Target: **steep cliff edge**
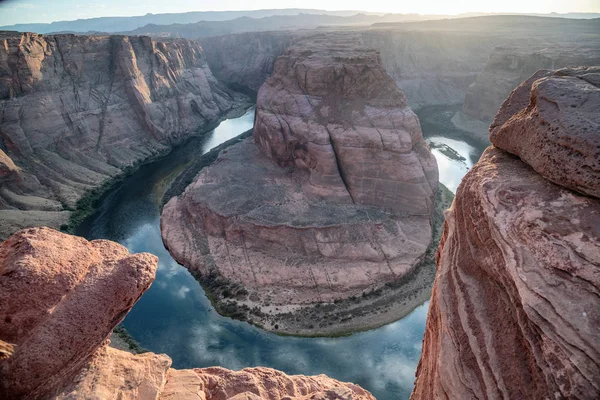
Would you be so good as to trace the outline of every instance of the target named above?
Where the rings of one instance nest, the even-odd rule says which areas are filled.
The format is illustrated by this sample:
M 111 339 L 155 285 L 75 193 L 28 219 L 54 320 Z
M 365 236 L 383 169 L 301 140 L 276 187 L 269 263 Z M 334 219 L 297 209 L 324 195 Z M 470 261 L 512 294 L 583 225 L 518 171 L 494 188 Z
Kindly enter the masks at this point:
M 463 179 L 451 208 L 447 211 L 443 238 L 438 253 L 438 269 L 431 300 L 421 358 L 412 399 L 557 398 L 597 399 L 600 395 L 600 313 L 600 201 L 599 196 L 600 124 L 597 111 L 600 106 L 600 75 L 597 67 L 541 72 L 515 90 L 502 106 L 492 126 L 490 138 L 493 144 Z
M 173 370 L 169 356 L 150 353 L 135 355 L 109 347 L 107 338 L 112 330 L 125 316 L 154 279 L 158 259 L 147 253 L 130 255 L 124 246 L 105 240 L 88 241 L 46 228 L 32 228 L 17 232 L 0 245 L 0 377 L 0 397 L 4 399 L 128 399 L 145 400 L 168 399 L 186 400 L 236 398 L 267 398 L 277 400 L 339 399 L 374 400 L 373 396 L 357 385 L 340 382 L 322 375 L 312 377 L 292 376 L 267 368 L 249 368 L 237 372 L 217 367 L 189 370 Z
M 220 312 L 257 323 L 270 330 L 304 335 L 331 334 L 377 326 L 399 318 L 416 306 L 429 292 L 429 267 L 420 267 L 432 239 L 432 225 L 438 181 L 437 164 L 422 136 L 418 119 L 407 105 L 405 97 L 382 67 L 378 52 L 364 47 L 359 35 L 329 34 L 306 37 L 288 49 L 276 62 L 272 76 L 261 87 L 258 94 L 253 141 L 248 140 L 224 150 L 213 164 L 202 171 L 181 196 L 172 199 L 165 205 L 161 219 L 162 238 L 174 258 L 191 270 L 209 290 Z M 395 299 L 381 295 L 389 287 L 397 289 Z
M 67 222 L 70 213 L 84 193 L 100 185 L 140 162 L 167 151 L 173 146 L 215 123 L 243 99 L 225 88 L 214 78 L 205 60 L 202 48 L 198 43 L 186 40 L 158 41 L 145 37 L 52 35 L 48 36 L 26 33 L 0 32 L 0 221 L 0 237 L 6 237 L 20 227 L 44 224 L 56 227 Z
M 521 83 L 537 71 L 543 69 L 557 69 L 575 65 L 580 66 L 591 66 L 600 64 L 600 47 L 594 44 L 588 44 L 586 40 L 570 45 L 541 47 L 537 46 L 507 47 L 496 48 L 490 56 L 483 70 L 468 88 L 464 100 L 462 111 L 453 118 L 453 123 L 460 128 L 477 134 L 481 140 L 488 141 L 487 129 L 505 98 Z

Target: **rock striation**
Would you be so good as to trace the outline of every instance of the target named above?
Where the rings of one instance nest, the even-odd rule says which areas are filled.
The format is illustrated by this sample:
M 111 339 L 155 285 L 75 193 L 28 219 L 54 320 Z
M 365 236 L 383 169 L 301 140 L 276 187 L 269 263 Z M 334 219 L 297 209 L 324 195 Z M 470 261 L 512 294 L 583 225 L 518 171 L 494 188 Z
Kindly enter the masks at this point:
M 121 245 L 105 240 L 88 241 L 46 228 L 32 228 L 17 232 L 0 245 L 0 377 L 0 397 L 8 399 L 35 399 L 44 398 L 67 399 L 106 399 L 111 398 L 144 400 L 167 399 L 296 399 L 337 399 L 374 400 L 372 395 L 357 385 L 340 382 L 322 375 L 312 377 L 292 376 L 267 368 L 251 368 L 236 372 L 216 367 L 191 370 L 173 370 L 169 356 L 150 353 L 134 355 L 108 346 L 110 332 L 124 317 L 154 279 L 157 263 L 157 257 L 145 253 L 132 255 Z
M 142 161 L 166 152 L 173 146 L 217 122 L 224 114 L 241 101 L 241 96 L 233 94 L 218 82 L 211 73 L 200 44 L 187 40 L 158 41 L 147 37 L 109 36 L 41 35 L 30 33 L 0 32 L 0 228 L 0 237 L 5 238 L 17 229 L 32 225 L 46 224 L 56 227 L 68 221 L 69 212 L 86 192 L 106 182 Z
M 462 181 L 451 209 L 447 211 L 444 232 L 438 254 L 438 270 L 432 294 L 421 358 L 412 399 L 557 398 L 597 399 L 600 395 L 600 334 L 597 328 L 600 324 L 600 199 L 598 195 L 600 172 L 597 168 L 599 126 L 591 111 L 599 108 L 597 68 L 576 68 L 536 74 L 514 91 L 499 111 L 491 130 L 491 139 L 495 146 L 490 147 Z
M 181 196 L 171 199 L 164 207 L 161 222 L 163 240 L 175 258 L 209 284 L 230 285 L 224 296 L 251 311 L 251 318 L 269 329 L 296 333 L 325 332 L 332 329 L 343 329 L 344 323 L 318 327 L 308 318 L 294 326 L 298 313 L 315 304 L 337 302 L 383 288 L 386 283 L 408 278 L 423 259 L 432 237 L 432 224 L 438 175 L 437 164 L 422 136 L 418 119 L 393 81 L 383 70 L 378 52 L 362 47 L 359 36 L 327 34 L 314 36 L 291 47 L 276 62 L 273 74 L 258 91 L 253 141 L 247 140 L 222 152 L 214 164 L 203 170 Z M 288 322 L 283 321 L 282 313 L 290 317 Z

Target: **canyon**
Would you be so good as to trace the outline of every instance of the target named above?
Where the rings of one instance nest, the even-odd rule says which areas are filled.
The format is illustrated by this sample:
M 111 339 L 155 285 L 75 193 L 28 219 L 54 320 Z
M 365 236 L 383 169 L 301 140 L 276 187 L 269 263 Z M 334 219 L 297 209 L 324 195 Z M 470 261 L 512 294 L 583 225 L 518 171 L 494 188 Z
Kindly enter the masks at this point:
M 431 299 L 422 353 L 412 399 L 465 398 L 569 398 L 592 399 L 600 395 L 599 373 L 600 275 L 600 200 L 598 194 L 600 182 L 600 114 L 600 69 L 583 67 L 552 71 L 540 71 L 517 88 L 502 105 L 490 128 L 491 145 L 459 185 L 453 205 L 446 213 L 444 232 L 437 256 L 438 269 Z
M 0 398 L 252 399 L 363 399 L 409 397 L 416 360 L 420 357 L 412 398 L 599 398 L 600 220 L 600 67 L 598 20 L 583 21 L 523 16 L 504 16 L 287 31 L 286 23 L 311 17 L 262 20 L 287 21 L 270 32 L 244 32 L 258 28 L 233 21 L 145 27 L 115 36 L 0 32 L 0 240 L 0 303 Z M 136 305 L 147 310 L 133 336 L 158 353 L 133 354 L 116 348 L 117 336 L 110 333 Z M 439 152 L 455 158 L 468 172 L 454 196 L 438 180 Z M 242 115 L 255 121 L 210 151 L 211 131 L 222 120 Z M 417 307 L 407 318 L 418 320 L 344 338 L 289 338 L 264 331 L 304 336 L 336 336 L 381 326 L 403 317 Z M 460 135 L 490 146 L 476 164 L 480 151 L 457 152 Z M 142 167 L 172 151 L 171 167 L 150 175 Z M 119 241 L 87 240 L 46 228 L 25 228 L 43 225 Z M 422 134 L 442 114 L 444 140 Z M 432 118 L 420 122 L 413 110 L 441 106 Z M 127 192 L 134 201 L 111 214 L 114 199 Z M 170 291 L 178 301 L 164 305 L 151 291 Z M 337 364 L 360 364 L 353 375 L 345 375 Z M 197 314 L 215 312 L 253 325 L 213 315 L 196 320 Z M 157 255 L 128 253 L 147 246 Z M 246 358 L 235 358 L 241 347 L 249 350 Z M 165 246 L 190 274 L 166 254 Z M 462 130 L 450 130 L 444 124 L 450 121 Z M 98 212 L 79 224 L 99 204 Z
M 17 232 L 0 245 L 0 347 L 6 348 L 9 343 L 14 351 L 4 352 L 0 366 L 0 397 L 14 399 L 52 398 L 59 399 L 89 398 L 154 399 L 261 399 L 334 400 L 338 399 L 375 400 L 370 393 L 354 384 L 339 382 L 324 376 L 289 376 L 268 368 L 249 368 L 236 372 L 217 367 L 200 369 L 172 370 L 170 358 L 163 354 L 146 353 L 136 355 L 107 346 L 109 333 L 125 316 L 154 280 L 158 260 L 155 256 L 145 253 L 131 255 L 124 246 L 105 240 L 87 240 L 45 228 L 31 228 Z
M 0 33 L 0 220 L 0 237 L 4 238 L 20 228 L 39 225 L 68 226 L 80 200 L 94 190 L 110 182 L 141 163 L 167 152 L 175 145 L 216 124 L 229 112 L 248 102 L 243 96 L 227 89 L 214 78 L 206 62 L 200 44 L 188 40 L 158 41 L 145 37 L 52 35 Z
M 362 46 L 361 36 L 329 33 L 307 37 L 292 46 L 276 61 L 273 73 L 258 91 L 253 137 L 224 150 L 212 165 L 202 170 L 183 194 L 170 200 L 163 209 L 161 227 L 164 243 L 176 260 L 197 274 L 201 282 L 217 283 L 211 294 L 221 305 L 221 311 L 233 308 L 266 329 L 295 334 L 337 333 L 352 326 L 364 329 L 360 320 L 372 327 L 373 313 L 343 317 L 341 301 L 380 292 L 389 284 L 421 276 L 419 270 L 432 240 L 432 226 L 438 182 L 437 164 L 422 136 L 418 119 L 407 105 L 406 99 L 382 67 L 379 53 Z M 378 324 L 398 318 L 398 311 L 384 314 Z M 420 295 L 406 307 L 413 309 L 421 299 Z M 321 305 L 338 305 L 329 312 Z M 317 326 L 314 313 L 323 313 Z M 427 291 L 427 283 L 421 283 L 421 290 Z

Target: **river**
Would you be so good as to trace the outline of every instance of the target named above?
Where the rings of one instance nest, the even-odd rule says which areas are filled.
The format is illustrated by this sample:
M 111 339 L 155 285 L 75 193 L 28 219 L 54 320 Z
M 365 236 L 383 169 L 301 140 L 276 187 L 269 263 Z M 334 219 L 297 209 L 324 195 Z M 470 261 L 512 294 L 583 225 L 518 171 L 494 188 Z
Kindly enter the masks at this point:
M 252 108 L 241 117 L 224 121 L 217 128 L 200 138 L 194 138 L 159 160 L 145 165 L 102 197 L 97 211 L 82 223 L 76 233 L 89 239 L 105 238 L 124 244 L 132 252 L 148 252 L 159 256 L 159 266 L 155 281 L 124 320 L 123 325 L 141 346 L 153 352 L 168 354 L 173 360 L 173 368 L 205 367 L 217 365 L 232 369 L 254 366 L 267 366 L 292 374 L 314 375 L 322 373 L 339 380 L 354 382 L 369 390 L 380 400 L 407 399 L 412 389 L 415 370 L 419 359 L 426 318 L 428 302 L 418 307 L 403 319 L 378 329 L 338 338 L 301 338 L 277 335 L 263 331 L 245 322 L 235 321 L 217 314 L 198 283 L 186 269 L 176 263 L 163 246 L 160 235 L 158 203 L 165 183 L 194 159 L 212 148 L 252 127 L 254 112 Z M 471 143 L 437 122 L 439 116 L 451 111 L 436 107 L 418 112 L 421 120 L 430 118 L 437 123 L 423 123 L 424 132 L 440 165 L 440 180 L 454 192 L 461 178 L 480 156 L 483 146 Z

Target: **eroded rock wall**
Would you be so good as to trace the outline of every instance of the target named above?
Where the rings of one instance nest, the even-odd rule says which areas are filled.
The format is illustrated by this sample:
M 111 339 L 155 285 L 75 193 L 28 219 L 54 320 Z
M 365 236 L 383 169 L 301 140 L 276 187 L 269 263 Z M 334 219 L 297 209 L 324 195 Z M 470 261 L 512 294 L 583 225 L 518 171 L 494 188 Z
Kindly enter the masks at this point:
M 0 237 L 5 237 L 20 227 L 47 222 L 51 226 L 58 227 L 52 216 L 61 212 L 61 221 L 66 222 L 69 213 L 64 211 L 73 208 L 84 193 L 142 161 L 162 153 L 217 121 L 240 100 L 220 84 L 212 75 L 200 44 L 186 40 L 158 41 L 147 37 L 58 35 L 46 36 L 29 33 L 4 32 L 0 36 L 0 148 L 1 154 Z
M 600 106 L 597 68 L 579 68 L 540 73 L 516 89 L 499 111 L 491 131 L 491 139 L 493 144 L 463 179 L 451 208 L 447 211 L 443 238 L 438 253 L 438 270 L 432 295 L 413 399 L 560 398 L 597 399 L 600 395 L 600 334 L 597 328 L 600 324 L 600 200 L 597 195 L 600 172 L 597 167 L 600 133 L 595 111 Z
M 417 271 L 432 240 L 432 224 L 438 181 L 437 164 L 422 135 L 418 119 L 407 104 L 405 97 L 382 67 L 379 53 L 363 45 L 360 35 L 329 33 L 305 37 L 289 48 L 276 62 L 273 73 L 261 87 L 258 93 L 253 140 L 246 140 L 223 151 L 213 164 L 201 171 L 185 192 L 165 205 L 161 218 L 162 237 L 171 254 L 209 287 L 220 311 L 241 318 L 251 319 L 267 329 L 298 334 L 323 334 L 376 326 L 397 318 L 415 305 L 430 282 Z M 386 282 L 414 282 L 418 296 L 407 289 L 401 306 L 386 304 L 378 318 L 362 311 L 355 319 L 337 315 L 353 315 L 340 302 L 355 298 L 366 298 L 369 293 L 386 288 Z M 331 305 L 316 322 L 312 314 L 321 304 Z

